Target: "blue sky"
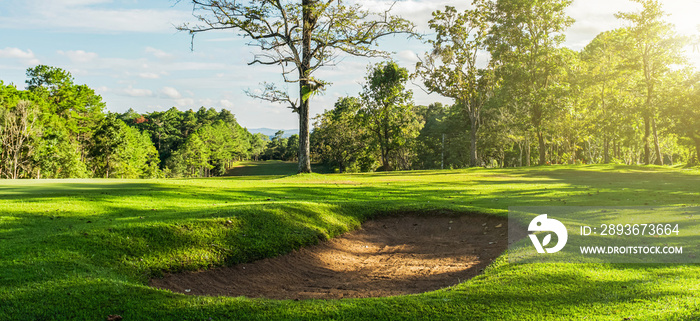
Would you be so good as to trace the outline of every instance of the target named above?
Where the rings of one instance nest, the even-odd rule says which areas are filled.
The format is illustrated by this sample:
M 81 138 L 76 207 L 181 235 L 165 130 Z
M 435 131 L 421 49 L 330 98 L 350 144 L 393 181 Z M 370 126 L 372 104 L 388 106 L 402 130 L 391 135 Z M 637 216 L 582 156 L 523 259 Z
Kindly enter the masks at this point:
M 189 1 L 157 0 L 1 0 L 0 5 L 0 80 L 23 87 L 26 79 L 25 70 L 37 64 L 43 64 L 64 68 L 72 73 L 77 83 L 86 84 L 102 96 L 109 111 L 122 112 L 132 108 L 140 112 L 163 110 L 175 106 L 182 110 L 208 107 L 230 109 L 244 127 L 297 128 L 297 117 L 282 105 L 267 103 L 247 97 L 243 92 L 247 89 L 257 89 L 262 81 L 281 81 L 277 66 L 247 66 L 255 50 L 233 32 L 214 32 L 201 34 L 195 39 L 194 51 L 190 51 L 190 38 L 188 34 L 176 31 L 174 26 L 193 19 Z M 613 15 L 619 11 L 633 11 L 639 7 L 628 0 L 575 0 L 567 13 L 578 21 L 568 30 L 566 46 L 576 50 L 581 49 L 600 32 L 622 25 Z M 368 64 L 381 61 L 364 58 L 346 57 L 338 66 L 325 68 L 316 76 L 333 83 L 324 95 L 313 97 L 311 114 L 316 114 L 331 107 L 338 97 L 358 94 Z M 393 12 L 415 21 L 421 32 L 428 32 L 427 25 L 431 12 L 450 4 L 464 10 L 471 1 L 446 1 L 413 0 L 397 2 Z M 681 34 L 698 34 L 697 14 L 700 10 L 700 0 L 664 0 L 664 8 L 670 15 L 668 20 L 676 24 Z M 429 48 L 417 41 L 394 37 L 381 42 L 382 49 L 395 52 L 393 57 L 399 64 L 412 70 L 418 56 Z M 427 104 L 437 101 L 450 104 L 450 99 L 424 93 L 419 87 L 411 85 L 417 104 Z M 353 0 L 373 8 L 385 8 L 392 2 L 377 0 Z M 700 52 L 687 51 L 696 68 L 700 66 Z

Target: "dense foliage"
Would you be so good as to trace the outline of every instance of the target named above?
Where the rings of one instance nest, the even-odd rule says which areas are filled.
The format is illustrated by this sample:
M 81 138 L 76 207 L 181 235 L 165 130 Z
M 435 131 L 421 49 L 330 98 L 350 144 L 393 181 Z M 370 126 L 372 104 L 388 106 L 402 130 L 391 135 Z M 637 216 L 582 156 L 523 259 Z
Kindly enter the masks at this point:
M 408 114 L 398 109 L 383 114 L 384 119 L 400 120 L 407 115 L 418 126 L 405 126 L 403 131 L 385 131 L 392 140 L 408 135 L 410 152 L 403 153 L 402 168 L 423 169 L 474 166 L 502 167 L 556 164 L 599 163 L 654 164 L 694 164 L 700 161 L 700 119 L 698 115 L 700 100 L 700 73 L 692 68 L 682 54 L 683 46 L 689 42 L 675 33 L 673 24 L 665 22 L 661 2 L 654 0 L 633 0 L 643 5 L 640 12 L 621 12 L 616 16 L 626 23 L 625 27 L 601 33 L 579 52 L 563 47 L 565 30 L 574 22 L 565 11 L 571 0 L 549 0 L 536 2 L 517 0 L 475 0 L 475 9 L 459 13 L 452 6 L 434 13 L 429 25 L 436 37 L 426 41 L 433 47 L 417 65 L 414 77 L 422 81 L 427 90 L 454 99 L 453 106 L 434 105 L 413 107 Z M 347 143 L 378 128 L 367 121 L 363 110 L 372 109 L 373 102 L 366 98 L 376 76 L 369 75 L 362 94 L 362 105 L 354 109 L 347 109 L 348 98 L 340 98 L 334 109 L 317 117 L 313 146 L 318 158 L 341 171 L 387 169 L 384 162 L 367 165 L 366 159 L 385 159 L 387 142 L 367 140 L 360 146 Z M 342 144 L 349 147 L 341 153 L 337 146 Z M 406 131 L 419 131 L 415 138 Z M 479 62 L 479 56 L 488 57 L 486 62 Z
M 0 176 L 6 178 L 68 178 L 91 177 L 144 178 L 164 176 L 173 177 L 195 177 L 223 175 L 235 160 L 262 158 L 265 154 L 269 138 L 261 134 L 252 134 L 238 124 L 234 116 L 228 110 L 200 109 L 196 112 L 190 110 L 182 112 L 173 107 L 167 111 L 139 114 L 131 110 L 123 114 L 105 113 L 102 98 L 86 85 L 76 85 L 70 73 L 58 68 L 41 65 L 28 70 L 27 90 L 20 90 L 13 86 L 0 83 Z M 287 144 L 295 147 L 293 142 L 285 140 L 284 158 L 292 158 L 287 151 Z

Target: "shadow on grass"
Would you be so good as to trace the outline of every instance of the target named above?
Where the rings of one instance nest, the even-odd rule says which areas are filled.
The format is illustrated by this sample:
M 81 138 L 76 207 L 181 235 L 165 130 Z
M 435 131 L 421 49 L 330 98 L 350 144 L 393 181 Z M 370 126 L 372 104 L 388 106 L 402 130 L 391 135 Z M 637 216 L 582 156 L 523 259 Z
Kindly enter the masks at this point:
M 289 161 L 270 160 L 268 161 L 252 161 L 242 162 L 237 166 L 226 171 L 225 176 L 268 176 L 283 177 L 298 174 L 298 163 Z M 314 164 L 311 164 L 312 173 L 331 173 L 326 167 L 320 164 Z

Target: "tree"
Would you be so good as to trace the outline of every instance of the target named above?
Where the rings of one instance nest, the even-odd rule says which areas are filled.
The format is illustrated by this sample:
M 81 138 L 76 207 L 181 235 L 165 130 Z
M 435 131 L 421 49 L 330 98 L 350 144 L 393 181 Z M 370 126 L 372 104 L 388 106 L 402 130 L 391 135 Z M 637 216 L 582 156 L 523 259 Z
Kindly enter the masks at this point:
M 37 144 L 33 159 L 34 166 L 36 169 L 36 178 L 81 178 L 87 176 L 87 168 L 85 163 L 81 159 L 81 155 L 77 151 L 81 149 L 78 143 L 71 135 L 69 131 L 62 124 L 62 119 L 56 115 L 49 115 L 45 121 L 45 124 Z
M 28 100 L 18 100 L 11 106 L 0 106 L 2 114 L 2 124 L 0 128 L 0 152 L 0 164 L 4 176 L 8 178 L 15 179 L 20 178 L 21 172 L 27 172 L 31 163 L 34 146 L 28 142 L 37 135 L 37 111 L 32 102 Z
M 214 167 L 209 164 L 210 150 L 202 140 L 198 133 L 194 133 L 189 135 L 186 141 L 178 151 L 179 156 L 181 156 L 185 171 L 185 176 L 192 177 L 202 177 L 206 173 L 204 172 Z
M 270 140 L 268 136 L 261 133 L 258 133 L 250 135 L 250 143 L 249 154 L 253 159 L 257 161 L 263 155 L 268 144 Z
M 287 144 L 286 146 L 284 158 L 285 160 L 294 161 L 298 160 L 299 140 L 299 135 L 297 134 L 292 134 L 287 140 Z
M 673 120 L 672 124 L 674 132 L 685 138 L 688 142 L 695 150 L 696 160 L 688 159 L 689 164 L 695 162 L 700 163 L 700 72 L 691 73 L 689 70 L 679 70 L 673 73 L 672 72 L 671 85 L 662 95 L 661 100 L 663 103 L 661 112 Z
M 481 122 L 481 109 L 492 94 L 493 80 L 492 69 L 490 65 L 485 68 L 479 68 L 478 63 L 483 63 L 477 58 L 485 56 L 486 42 L 489 29 L 488 10 L 486 3 L 480 0 L 476 0 L 474 9 L 458 13 L 454 7 L 447 6 L 444 12 L 440 11 L 433 12 L 433 18 L 429 23 L 430 28 L 436 31 L 436 39 L 427 41 L 433 46 L 432 51 L 426 54 L 425 59 L 417 64 L 417 74 L 424 78 L 424 83 L 428 90 L 456 100 L 459 106 L 462 106 L 469 117 L 470 143 L 470 166 L 477 166 L 478 162 L 477 148 L 478 142 L 478 133 Z
M 267 145 L 266 144 L 266 149 L 264 155 L 265 159 L 284 160 L 287 146 L 287 139 L 283 137 L 284 135 L 284 131 L 278 130 Z
M 464 121 L 460 116 L 453 113 L 454 108 L 444 106 L 440 103 L 434 103 L 424 107 L 419 105 L 418 111 L 418 115 L 423 119 L 424 125 L 416 139 L 417 143 L 417 161 L 419 168 L 426 169 L 434 169 L 456 167 L 461 167 L 458 160 L 454 159 L 453 154 L 459 154 L 459 147 L 450 145 L 456 140 L 460 139 L 464 131 L 463 125 Z M 459 126 L 452 126 L 459 124 Z
M 312 145 L 322 162 L 326 165 L 336 168 L 341 172 L 346 172 L 353 164 L 357 162 L 367 148 L 366 142 L 368 137 L 367 129 L 361 125 L 357 118 L 357 114 L 361 105 L 360 100 L 354 97 L 342 97 L 337 100 L 333 109 L 326 111 L 316 117 L 314 125 L 314 130 L 312 134 Z
M 119 145 L 116 154 L 119 159 L 118 166 L 113 169 L 113 176 L 124 178 L 153 178 L 158 176 L 159 170 L 159 161 L 157 151 L 148 134 L 132 127 L 124 126 L 121 132 L 123 139 L 123 144 Z
M 622 28 L 603 32 L 595 37 L 581 52 L 581 58 L 586 67 L 582 76 L 588 99 L 590 115 L 595 124 L 595 133 L 601 135 L 603 142 L 603 163 L 609 163 L 611 159 L 611 141 L 619 139 L 624 128 L 632 125 L 633 119 L 624 119 L 633 114 L 628 107 L 629 93 L 633 76 L 633 71 L 623 58 L 623 52 L 629 45 L 628 29 Z
M 644 164 L 650 164 L 651 153 L 649 143 L 649 135 L 653 135 L 656 163 L 661 166 L 663 162 L 658 136 L 657 121 L 659 108 L 656 106 L 657 90 L 662 77 L 669 71 L 672 64 L 678 64 L 683 62 L 681 51 L 684 39 L 676 35 L 672 24 L 666 22 L 662 19 L 666 15 L 662 10 L 660 1 L 654 0 L 630 0 L 643 5 L 643 11 L 626 13 L 620 12 L 615 16 L 632 24 L 629 28 L 633 43 L 632 50 L 628 51 L 628 58 L 640 66 L 643 72 L 644 96 L 645 97 L 642 112 L 644 123 Z
M 54 114 L 65 120 L 61 122 L 54 122 L 53 125 L 64 127 L 69 131 L 71 138 L 77 141 L 81 149 L 77 151 L 84 161 L 90 145 L 91 132 L 102 119 L 105 105 L 100 96 L 95 94 L 94 90 L 85 85 L 76 85 L 72 76 L 68 71 L 55 67 L 40 65 L 33 68 L 29 68 L 26 73 L 28 78 L 26 82 L 28 90 L 35 94 L 38 98 L 47 102 L 46 108 L 43 110 L 44 116 Z M 59 132 L 62 128 L 53 128 Z
M 564 61 L 559 47 L 565 40 L 564 30 L 575 21 L 566 15 L 565 9 L 573 0 L 545 0 L 541 1 L 519 0 L 498 0 L 491 8 L 493 24 L 489 39 L 490 51 L 497 65 L 497 71 L 511 99 L 510 103 L 527 111 L 530 128 L 537 135 L 540 166 L 546 163 L 545 128 L 546 121 L 556 107 L 556 100 L 551 99 L 558 96 L 560 89 L 554 78 L 561 72 Z M 529 146 L 526 156 L 529 166 Z
M 102 121 L 93 133 L 93 138 L 94 144 L 91 149 L 90 154 L 93 160 L 93 165 L 95 176 L 109 178 L 110 172 L 120 165 L 122 160 L 119 154 L 122 145 L 126 143 L 123 131 L 126 126 L 123 121 L 117 119 L 115 114 L 110 113 Z
M 143 127 L 151 133 L 151 138 L 157 149 L 163 165 L 165 165 L 165 161 L 171 156 L 173 151 L 177 150 L 184 141 L 184 137 L 179 127 L 183 123 L 182 120 L 183 114 L 174 107 L 164 112 L 154 112 L 147 115 L 148 122 L 145 122 L 140 125 L 146 124 Z
M 35 67 L 27 69 L 26 73 L 28 80 L 26 81 L 27 89 L 31 91 L 40 88 L 46 88 L 53 94 L 57 93 L 60 88 L 63 87 L 73 85 L 73 78 L 71 73 L 60 68 L 44 65 L 39 65 Z
M 413 110 L 412 92 L 405 89 L 405 84 L 409 78 L 407 69 L 399 67 L 395 62 L 387 62 L 376 65 L 369 70 L 361 95 L 363 104 L 359 112 L 364 124 L 378 144 L 382 163 L 380 170 L 392 170 L 391 158 L 396 157 L 397 152 L 411 140 L 418 136 L 422 124 L 418 120 Z
M 378 39 L 388 35 L 400 33 L 412 33 L 413 24 L 406 20 L 389 14 L 388 11 L 377 14 L 365 9 L 360 4 L 346 5 L 342 0 L 306 0 L 285 2 L 278 0 L 251 0 L 247 1 L 225 0 L 192 0 L 194 7 L 194 14 L 201 24 L 197 25 L 182 24 L 178 29 L 190 32 L 193 36 L 199 32 L 227 29 L 238 30 L 262 51 L 249 64 L 276 65 L 282 67 L 282 75 L 285 82 L 298 84 L 298 99 L 293 99 L 289 93 L 280 90 L 273 84 L 265 84 L 262 94 L 249 94 L 260 99 L 287 104 L 299 117 L 299 172 L 310 172 L 309 117 L 310 97 L 325 87 L 329 82 L 314 78 L 314 74 L 320 67 L 336 64 L 338 55 L 342 52 L 349 55 L 371 57 L 387 57 L 386 52 L 373 48 Z M 206 11 L 208 15 L 197 13 Z

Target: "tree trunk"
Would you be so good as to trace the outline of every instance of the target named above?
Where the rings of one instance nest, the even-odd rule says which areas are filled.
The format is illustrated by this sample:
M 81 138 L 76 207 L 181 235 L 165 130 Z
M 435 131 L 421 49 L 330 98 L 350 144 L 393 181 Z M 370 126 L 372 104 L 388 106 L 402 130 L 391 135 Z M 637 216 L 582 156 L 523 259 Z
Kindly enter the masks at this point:
M 317 19 L 313 6 L 318 0 L 303 0 L 302 3 L 303 28 L 302 33 L 302 61 L 299 69 L 300 77 L 299 87 L 300 89 L 300 104 L 298 108 L 299 118 L 299 146 L 298 173 L 311 173 L 310 162 L 309 119 L 309 108 L 310 92 L 315 89 L 310 87 L 309 76 L 309 72 L 311 68 L 311 39 L 313 28 Z
M 529 136 L 525 141 L 526 145 L 526 165 L 527 167 L 531 166 L 531 148 L 529 140 Z
M 652 131 L 654 142 L 654 146 L 657 158 L 656 159 L 655 164 L 658 165 L 663 165 L 663 156 L 661 153 L 658 136 L 656 125 L 655 117 L 651 117 L 652 123 Z
M 644 134 L 644 162 L 645 166 L 650 164 L 650 149 L 649 145 L 650 127 L 650 120 L 648 115 L 647 114 L 644 118 L 645 133 Z
M 610 161 L 609 152 L 609 147 L 610 143 L 609 140 L 606 134 L 606 136 L 604 139 L 604 159 L 603 163 L 607 165 Z
M 538 137 L 538 141 L 539 149 L 538 147 L 539 155 L 539 165 L 544 165 L 546 164 L 545 155 L 546 155 L 544 138 L 541 129 L 538 129 L 537 135 Z
M 519 167 L 522 167 L 523 161 L 522 163 L 523 155 L 523 144 L 521 143 L 518 144 L 519 148 L 519 153 L 520 151 L 519 158 Z
M 301 103 L 299 110 L 299 142 L 298 173 L 311 173 L 310 162 L 310 146 L 309 123 L 309 108 L 308 99 L 307 101 Z
M 694 139 L 696 150 L 696 157 L 699 165 L 700 163 L 700 137 L 698 137 L 694 138 Z
M 389 131 L 388 126 L 386 120 L 382 120 L 380 132 L 380 145 L 382 161 L 382 165 L 379 170 L 384 171 L 392 171 L 393 167 L 390 164 L 389 155 L 390 151 L 389 144 Z
M 471 142 L 470 151 L 470 166 L 474 167 L 478 166 L 477 143 L 478 121 L 475 117 L 470 117 L 471 122 L 470 135 L 470 144 Z

